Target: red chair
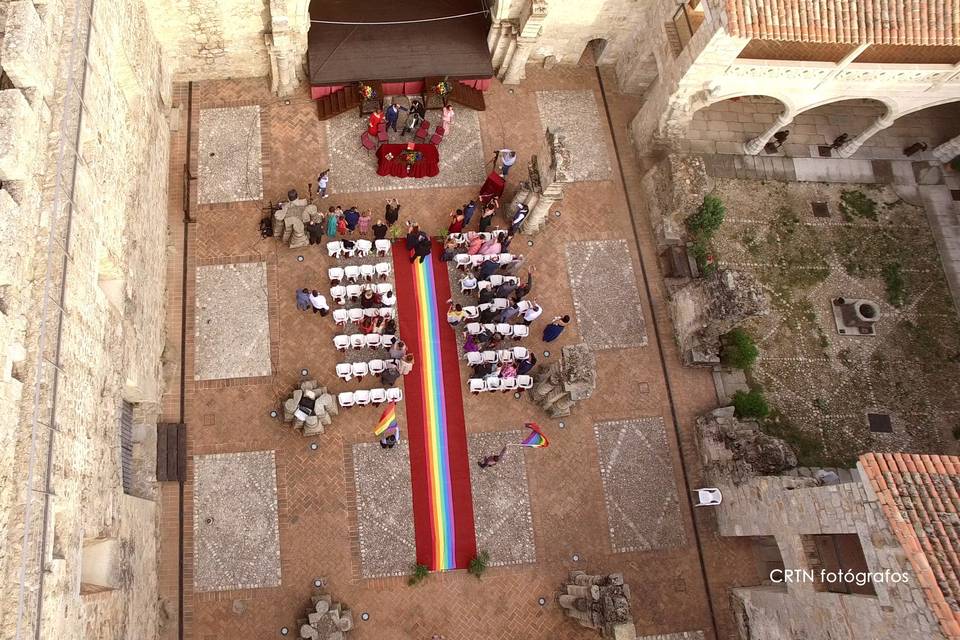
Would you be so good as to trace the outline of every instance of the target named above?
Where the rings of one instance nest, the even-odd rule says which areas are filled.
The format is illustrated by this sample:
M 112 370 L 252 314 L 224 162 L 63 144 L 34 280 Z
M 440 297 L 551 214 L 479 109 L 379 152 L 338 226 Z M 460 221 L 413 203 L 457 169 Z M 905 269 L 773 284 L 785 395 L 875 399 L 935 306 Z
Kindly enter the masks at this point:
M 430 139 L 430 144 L 437 145 L 442 142 L 445 132 L 444 127 L 438 126 L 433 134 Z
M 430 124 L 428 121 L 424 120 L 416 132 L 414 138 L 415 141 L 425 142 L 429 132 Z
M 376 142 L 372 136 L 365 130 L 361 135 L 361 143 L 363 147 L 369 152 L 373 152 L 378 146 Z
M 389 138 L 386 125 L 387 124 L 381 123 L 378 128 L 378 140 L 381 144 L 389 142 Z

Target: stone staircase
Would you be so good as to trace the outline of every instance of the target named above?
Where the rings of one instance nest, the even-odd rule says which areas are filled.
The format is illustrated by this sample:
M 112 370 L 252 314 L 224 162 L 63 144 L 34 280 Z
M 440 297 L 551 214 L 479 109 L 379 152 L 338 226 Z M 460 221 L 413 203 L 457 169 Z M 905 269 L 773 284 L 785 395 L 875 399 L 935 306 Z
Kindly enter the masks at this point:
M 447 94 L 446 99 L 451 102 L 464 106 L 477 111 L 485 111 L 485 101 L 483 96 L 483 92 L 463 84 L 453 78 L 446 78 L 446 79 L 453 87 L 449 94 Z M 445 79 L 445 77 L 425 77 L 425 84 L 424 93 L 430 92 L 432 87 Z
M 341 114 L 351 109 L 355 109 L 359 107 L 361 99 L 355 85 L 349 85 L 337 91 L 316 100 L 318 112 L 318 116 L 321 121 L 326 120 Z M 379 82 L 372 82 L 368 84 L 373 87 L 382 103 L 382 88 Z

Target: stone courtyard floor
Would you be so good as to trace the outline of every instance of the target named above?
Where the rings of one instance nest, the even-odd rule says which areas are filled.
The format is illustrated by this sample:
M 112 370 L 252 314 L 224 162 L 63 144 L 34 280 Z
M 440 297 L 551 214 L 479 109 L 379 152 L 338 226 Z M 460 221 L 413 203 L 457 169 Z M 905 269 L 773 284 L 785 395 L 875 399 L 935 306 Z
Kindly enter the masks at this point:
M 272 639 L 287 625 L 291 636 L 317 582 L 352 610 L 358 627 L 349 636 L 361 640 L 421 640 L 442 633 L 447 640 L 596 638 L 563 616 L 553 597 L 568 571 L 623 572 L 631 587 L 633 612 L 640 635 L 692 632 L 688 638 L 727 639 L 735 636 L 727 589 L 759 583 L 750 540 L 718 538 L 710 511 L 690 509 L 688 488 L 700 486 L 693 437 L 693 417 L 717 405 L 710 373 L 681 368 L 673 341 L 651 234 L 638 188 L 640 172 L 625 127 L 638 108 L 638 99 L 617 94 L 611 73 L 603 72 L 611 129 L 597 72 L 593 67 L 530 69 L 523 85 L 509 89 L 495 83 L 486 96 L 488 109 L 476 115 L 483 159 L 505 145 L 519 151 L 521 161 L 509 175 L 507 199 L 526 176 L 526 160 L 539 150 L 544 129 L 539 110 L 564 91 L 573 118 L 591 133 L 589 154 L 582 155 L 587 182 L 568 186 L 559 216 L 534 238 L 518 237 L 512 249 L 536 269 L 532 298 L 546 309 L 525 343 L 546 363 L 555 360 L 564 345 L 590 342 L 597 360 L 598 391 L 559 424 L 526 401 L 495 393 L 463 397 L 471 456 L 515 437 L 525 420 L 538 421 L 552 441 L 548 448 L 529 451 L 473 483 L 479 542 L 503 550 L 481 581 L 463 571 L 432 575 L 419 586 L 408 587 L 404 576 L 365 578 L 405 570 L 412 551 L 402 518 L 408 508 L 404 473 L 405 447 L 383 453 L 371 434 L 380 410 L 364 407 L 340 413 L 322 435 L 305 438 L 269 415 L 301 378 L 301 368 L 335 392 L 358 388 L 334 376 L 333 321 L 295 308 L 294 290 L 307 286 L 328 291 L 326 252 L 320 246 L 291 250 L 257 232 L 264 202 L 206 202 L 192 205 L 197 220 L 186 229 L 186 279 L 178 255 L 170 257 L 168 335 L 178 354 L 182 311 L 186 315 L 184 389 L 177 371 L 165 395 L 163 420 L 179 423 L 181 391 L 189 457 L 183 507 L 184 608 L 178 612 L 177 569 L 179 555 L 177 485 L 164 484 L 161 583 L 167 620 L 163 638 L 175 638 L 181 613 L 186 639 Z M 193 589 L 200 549 L 193 518 L 202 487 L 195 485 L 203 455 L 274 451 L 281 585 L 216 591 Z M 287 102 L 271 97 L 265 79 L 194 84 L 189 155 L 185 125 L 173 136 L 171 157 L 170 242 L 177 248 L 184 242 L 182 172 L 188 154 L 196 176 L 202 109 L 260 107 L 263 198 L 276 203 L 292 186 L 305 193 L 320 169 L 360 160 L 334 157 L 327 130 L 304 89 Z M 194 381 L 205 364 L 197 360 L 196 271 L 206 265 L 264 263 L 267 273 L 270 376 Z M 381 191 L 367 178 L 344 176 L 321 206 L 354 204 L 381 214 L 385 199 L 396 196 L 402 204 L 401 220 L 413 218 L 434 234 L 446 227 L 448 212 L 475 196 L 479 184 L 402 185 L 404 189 Z M 587 242 L 604 242 L 617 277 L 630 279 L 602 309 L 583 310 L 600 299 L 586 290 L 614 285 L 602 267 L 568 270 L 570 251 L 577 257 Z M 539 341 L 544 321 L 566 312 L 575 317 L 570 327 L 549 347 Z M 176 97 L 187 114 L 186 89 L 178 86 Z M 570 277 L 583 289 L 573 294 Z M 203 194 L 219 193 L 209 184 Z

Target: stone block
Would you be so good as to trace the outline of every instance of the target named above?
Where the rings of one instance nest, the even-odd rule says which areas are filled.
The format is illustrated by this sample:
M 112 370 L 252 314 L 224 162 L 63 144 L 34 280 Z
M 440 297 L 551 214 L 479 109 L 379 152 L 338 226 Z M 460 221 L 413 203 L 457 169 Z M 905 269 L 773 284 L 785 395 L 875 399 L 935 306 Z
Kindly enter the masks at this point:
M 35 147 L 36 117 L 20 90 L 16 89 L 0 90 L 0 180 L 23 180 L 29 176 Z
M 46 95 L 51 87 L 47 76 L 47 44 L 42 22 L 33 3 L 28 0 L 16 0 L 7 4 L 7 11 L 4 35 L 0 49 L 0 65 L 18 88 L 37 87 Z

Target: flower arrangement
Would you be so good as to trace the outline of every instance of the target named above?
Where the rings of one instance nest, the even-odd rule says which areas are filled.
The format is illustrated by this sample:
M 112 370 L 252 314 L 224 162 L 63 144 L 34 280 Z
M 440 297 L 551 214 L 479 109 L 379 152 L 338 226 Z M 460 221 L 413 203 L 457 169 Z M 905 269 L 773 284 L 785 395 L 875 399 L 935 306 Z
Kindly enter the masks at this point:
M 368 100 L 376 97 L 376 93 L 374 89 L 369 85 L 361 84 L 359 88 L 359 94 L 364 100 Z
M 435 93 L 440 96 L 444 96 L 452 91 L 452 84 L 449 82 L 444 80 L 437 83 L 433 88 Z
M 406 150 L 402 152 L 400 157 L 409 165 L 412 165 L 422 159 L 422 152 L 410 150 Z

